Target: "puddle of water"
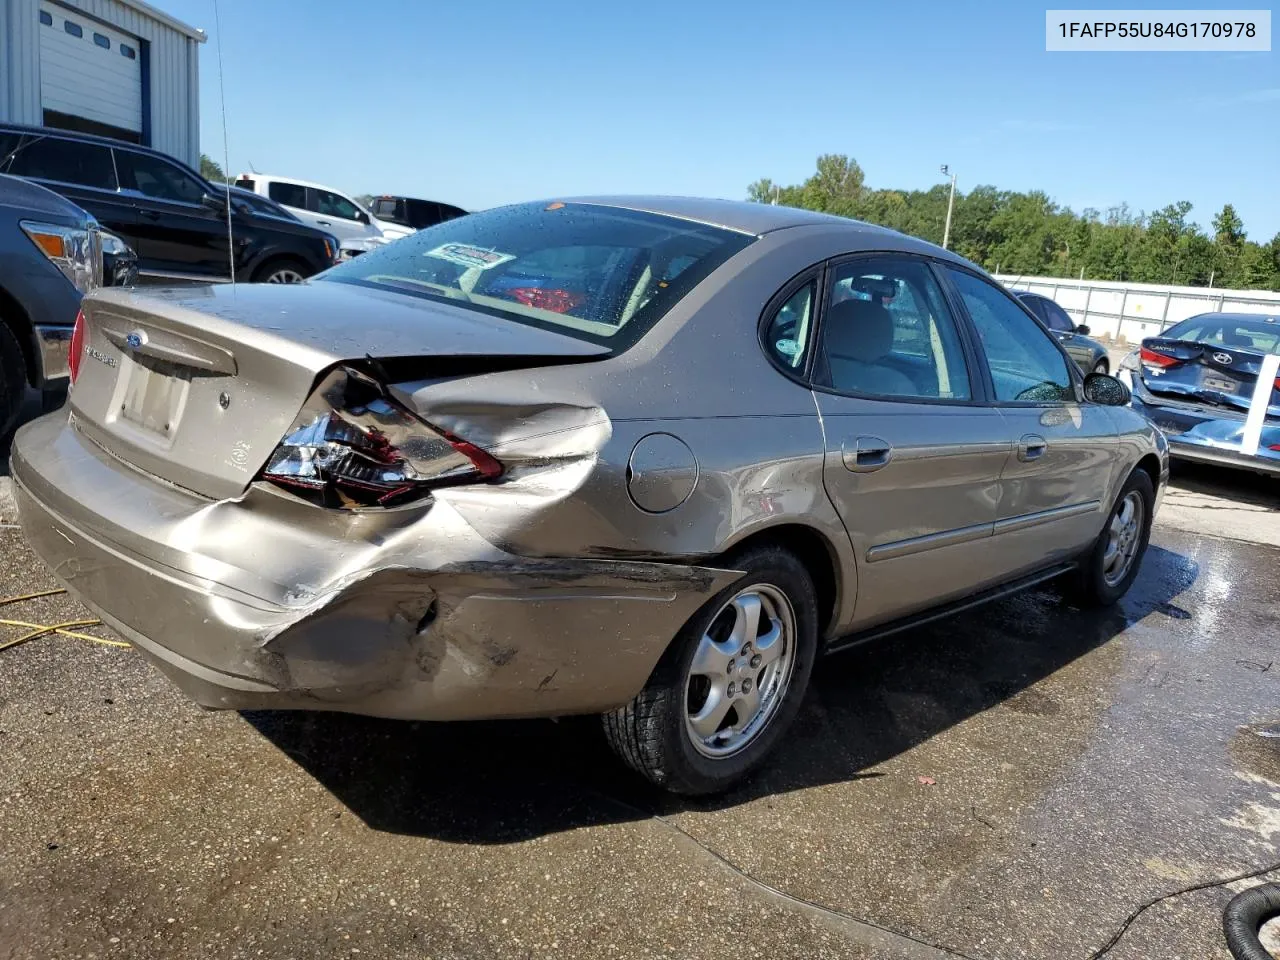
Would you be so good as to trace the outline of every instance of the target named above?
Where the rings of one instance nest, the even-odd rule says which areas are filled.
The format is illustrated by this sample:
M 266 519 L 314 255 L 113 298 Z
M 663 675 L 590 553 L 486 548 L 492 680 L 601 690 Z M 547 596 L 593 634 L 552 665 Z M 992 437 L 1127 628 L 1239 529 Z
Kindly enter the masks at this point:
M 1272 725 L 1242 728 L 1232 737 L 1229 748 L 1231 759 L 1239 770 L 1264 779 L 1280 789 L 1280 726 Z

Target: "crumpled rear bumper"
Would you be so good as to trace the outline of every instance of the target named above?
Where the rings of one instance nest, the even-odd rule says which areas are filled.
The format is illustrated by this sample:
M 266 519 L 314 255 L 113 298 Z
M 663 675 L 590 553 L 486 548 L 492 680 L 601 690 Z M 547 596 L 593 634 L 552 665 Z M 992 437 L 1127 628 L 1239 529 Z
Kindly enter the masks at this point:
M 425 507 L 354 514 L 325 511 L 255 486 L 240 499 L 212 502 L 149 478 L 115 460 L 80 434 L 61 411 L 24 426 L 15 440 L 11 464 L 21 525 L 31 545 L 68 587 L 203 706 L 236 709 L 332 709 L 380 716 L 432 720 L 559 715 L 602 711 L 624 703 L 640 690 L 673 636 L 700 605 L 739 575 L 731 570 L 651 562 L 524 558 L 505 553 L 475 533 L 443 497 Z
M 1168 440 L 1171 457 L 1280 475 L 1280 450 L 1270 449 L 1280 445 L 1280 425 L 1263 423 L 1256 453 L 1246 453 L 1243 448 L 1245 438 L 1246 414 L 1228 409 L 1214 409 L 1196 404 L 1156 398 L 1150 395 L 1141 398 L 1135 393 L 1132 402 L 1134 409 L 1143 414 L 1159 428 Z

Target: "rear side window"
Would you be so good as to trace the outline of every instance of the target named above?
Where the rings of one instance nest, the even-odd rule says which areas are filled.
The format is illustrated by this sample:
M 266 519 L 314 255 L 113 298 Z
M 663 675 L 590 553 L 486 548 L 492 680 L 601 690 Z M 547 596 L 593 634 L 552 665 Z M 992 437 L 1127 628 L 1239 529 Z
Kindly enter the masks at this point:
M 325 273 L 323 280 L 393 289 L 489 313 L 611 347 L 616 353 L 630 346 L 714 269 L 751 243 L 754 238 L 733 231 L 654 214 L 595 205 L 555 203 L 504 207 L 448 221 L 363 255 Z
M 242 177 L 235 181 L 235 186 L 236 186 L 251 192 L 256 192 L 256 184 L 254 180 L 250 178 Z
M 306 194 L 306 187 L 294 184 L 272 181 L 268 187 L 268 194 L 270 198 L 278 203 L 301 209 L 307 209 Z
M 798 372 L 803 369 L 813 325 L 816 302 L 817 281 L 810 280 L 793 293 L 776 311 L 766 327 L 764 341 L 766 349 L 778 363 L 788 370 Z
M 14 175 L 111 190 L 118 188 L 110 149 L 100 145 L 48 136 L 28 136 L 17 149 L 4 172 Z
M 942 292 L 925 262 L 893 258 L 860 258 L 834 268 L 823 323 L 820 382 L 838 392 L 862 396 L 907 398 L 923 400 L 965 400 L 970 398 L 969 376 L 958 329 Z

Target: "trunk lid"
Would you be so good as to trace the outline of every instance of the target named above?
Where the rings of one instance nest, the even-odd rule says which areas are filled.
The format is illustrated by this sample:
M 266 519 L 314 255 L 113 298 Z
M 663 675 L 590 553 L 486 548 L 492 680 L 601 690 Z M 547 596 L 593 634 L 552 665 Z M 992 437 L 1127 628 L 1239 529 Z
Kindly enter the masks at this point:
M 209 498 L 236 497 L 245 490 L 290 427 L 321 373 L 340 361 L 379 360 L 430 363 L 434 375 L 446 377 L 484 370 L 488 364 L 505 367 L 587 360 L 608 355 L 608 348 L 445 303 L 336 283 L 323 282 L 298 285 L 227 285 L 148 290 L 103 289 L 84 299 L 83 353 L 78 376 L 70 395 L 71 413 L 80 429 L 111 454 L 145 472 Z
M 1141 374 L 1144 386 L 1152 393 L 1214 406 L 1223 406 L 1244 412 L 1250 411 L 1258 385 L 1258 380 L 1268 353 L 1249 347 L 1228 346 L 1160 337 L 1143 339 L 1141 354 Z M 1280 392 L 1271 377 L 1266 390 L 1267 416 L 1280 416 Z

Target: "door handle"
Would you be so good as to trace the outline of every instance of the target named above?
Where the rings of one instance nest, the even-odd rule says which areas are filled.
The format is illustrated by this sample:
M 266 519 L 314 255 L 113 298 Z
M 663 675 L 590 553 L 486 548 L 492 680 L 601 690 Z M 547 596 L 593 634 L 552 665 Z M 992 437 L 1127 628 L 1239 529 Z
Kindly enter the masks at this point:
M 159 220 L 163 214 L 159 212 L 151 210 L 142 210 L 140 212 L 142 216 L 152 220 Z
M 1047 442 L 1044 438 L 1037 435 L 1028 434 L 1023 436 L 1019 441 L 1017 451 L 1018 459 L 1023 462 L 1032 462 L 1042 457 L 1047 452 Z
M 889 463 L 892 457 L 892 447 L 888 442 L 876 437 L 863 436 L 851 441 L 845 441 L 842 445 L 842 460 L 846 468 L 852 472 L 870 472 L 880 469 Z
M 331 226 L 331 222 L 326 220 L 317 220 L 316 223 L 321 226 Z

